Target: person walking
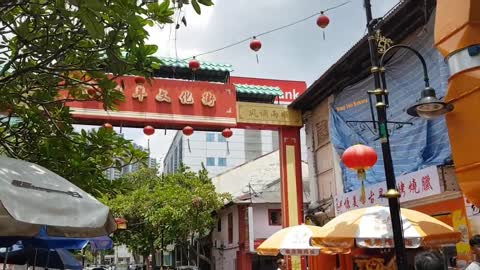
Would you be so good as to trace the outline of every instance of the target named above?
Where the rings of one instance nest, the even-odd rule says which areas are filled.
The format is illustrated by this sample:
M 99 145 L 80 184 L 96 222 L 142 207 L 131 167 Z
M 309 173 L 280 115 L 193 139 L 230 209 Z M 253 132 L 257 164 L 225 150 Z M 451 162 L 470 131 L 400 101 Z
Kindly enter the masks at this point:
M 414 264 L 415 266 L 415 270 L 442 270 L 446 269 L 442 255 L 438 252 L 432 251 L 425 251 L 416 255 Z
M 470 240 L 469 243 L 474 253 L 475 258 L 474 261 L 464 270 L 480 270 L 480 235 L 476 234 L 478 235 L 474 235 Z

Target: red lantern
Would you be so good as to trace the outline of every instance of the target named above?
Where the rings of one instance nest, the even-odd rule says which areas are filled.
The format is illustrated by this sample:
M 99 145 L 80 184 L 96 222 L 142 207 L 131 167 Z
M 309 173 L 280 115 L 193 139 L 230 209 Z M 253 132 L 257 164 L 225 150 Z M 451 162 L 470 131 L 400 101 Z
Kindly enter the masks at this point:
M 222 136 L 226 138 L 230 138 L 233 134 L 232 130 L 229 128 L 225 128 L 222 132 Z
M 365 169 L 366 170 L 374 166 L 378 159 L 377 154 L 374 149 L 368 146 L 360 144 L 357 144 L 346 149 L 342 156 L 342 160 L 345 166 L 353 170 L 357 171 L 357 175 L 362 184 L 361 195 L 361 200 L 364 204 L 366 200 L 365 188 L 364 183 L 366 177 Z
M 330 20 L 329 19 L 326 15 L 325 16 L 323 11 L 322 11 L 320 16 L 317 19 L 317 25 L 323 29 L 326 28 L 329 24 Z M 325 41 L 325 33 L 323 30 L 323 38 Z
M 155 130 L 152 126 L 148 125 L 144 127 L 143 130 L 144 134 L 148 136 L 150 136 L 154 134 Z
M 193 59 L 189 61 L 189 68 L 193 71 L 195 71 L 199 69 L 200 67 L 200 62 L 193 57 Z
M 127 220 L 126 220 L 123 218 L 115 218 L 115 222 L 117 225 L 117 229 L 122 230 L 128 229 L 127 228 Z
M 250 47 L 253 51 L 257 52 L 261 49 L 262 45 L 262 44 L 258 39 L 257 41 L 256 37 L 253 37 L 253 39 L 250 43 Z
M 330 20 L 329 19 L 326 15 L 325 16 L 323 11 L 322 11 L 320 16 L 317 19 L 317 25 L 322 28 L 326 28 L 329 24 Z
M 185 126 L 182 131 L 185 136 L 189 136 L 193 134 L 194 130 L 193 128 L 189 126 Z M 189 138 L 187 138 L 187 143 L 189 151 L 190 152 L 191 152 L 190 141 L 189 143 Z
M 112 131 L 113 130 L 113 126 L 109 123 L 105 123 L 102 125 L 102 129 L 103 128 L 108 131 Z
M 233 135 L 233 131 L 229 128 L 224 128 L 222 132 L 222 136 L 225 138 L 229 138 Z M 227 147 L 227 154 L 228 156 L 230 152 L 229 149 L 229 144 L 228 140 L 226 141 Z
M 136 76 L 134 80 L 136 84 L 144 84 L 146 80 L 145 79 L 144 77 Z
M 193 128 L 189 126 L 185 126 L 182 131 L 184 135 L 189 136 L 193 134 L 194 130 Z

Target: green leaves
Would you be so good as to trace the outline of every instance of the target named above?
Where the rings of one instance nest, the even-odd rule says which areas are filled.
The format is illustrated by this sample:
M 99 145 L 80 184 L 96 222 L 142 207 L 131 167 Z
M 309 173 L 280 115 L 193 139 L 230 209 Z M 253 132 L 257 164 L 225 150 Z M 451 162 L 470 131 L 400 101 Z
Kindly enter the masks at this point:
M 208 233 L 216 223 L 216 219 L 210 214 L 217 211 L 223 206 L 223 202 L 228 196 L 216 193 L 215 188 L 209 180 L 203 179 L 202 175 L 190 171 L 182 166 L 176 174 L 158 175 L 156 169 L 146 169 L 127 175 L 122 179 L 115 181 L 116 185 L 121 186 L 124 192 L 115 196 L 104 196 L 104 201 L 116 215 L 122 216 L 127 219 L 129 223 L 142 224 L 131 228 L 115 237 L 116 242 L 125 244 L 134 251 L 150 251 L 149 240 L 153 240 L 155 249 L 161 248 L 161 237 L 167 243 L 187 241 L 192 234 L 196 233 L 202 236 Z
M 173 22 L 173 3 L 169 0 L 156 4 L 141 5 L 140 1 L 126 0 L 38 0 L 34 1 L 8 1 L 8 8 L 3 8 L 0 16 L 0 100 L 1 112 L 10 111 L 12 118 L 0 115 L 0 154 L 37 163 L 59 174 L 93 195 L 108 193 L 113 196 L 125 188 L 113 187 L 104 174 L 105 168 L 120 168 L 128 164 L 144 163 L 147 154 L 134 148 L 131 142 L 112 132 L 101 130 L 80 131 L 74 129 L 72 116 L 67 105 L 69 101 L 76 100 L 81 102 L 94 100 L 102 103 L 105 109 L 115 109 L 125 98 L 122 92 L 115 89 L 118 85 L 109 78 L 121 75 L 138 75 L 150 77 L 154 69 L 158 69 L 161 63 L 154 55 L 159 50 L 156 45 L 147 44 L 148 34 L 146 27 Z M 209 5 L 210 1 L 198 0 L 195 5 Z M 161 215 L 183 216 L 178 213 L 172 214 L 170 209 Z M 158 213 L 147 218 L 158 221 Z
M 203 5 L 208 6 L 212 6 L 215 4 L 210 0 L 199 0 L 197 1 Z
M 199 3 L 198 4 L 197 0 L 192 0 L 192 2 L 191 2 L 194 9 L 196 13 L 200 15 L 201 13 L 201 9 Z
M 84 8 L 88 8 L 95 11 L 103 11 L 107 9 L 106 4 L 104 0 L 84 0 L 80 1 L 80 6 Z
M 105 29 L 103 24 L 102 24 L 97 16 L 97 14 L 91 9 L 87 7 L 86 8 L 82 8 L 77 12 L 78 16 L 83 23 L 87 29 L 90 35 L 95 39 L 99 39 L 103 38 Z

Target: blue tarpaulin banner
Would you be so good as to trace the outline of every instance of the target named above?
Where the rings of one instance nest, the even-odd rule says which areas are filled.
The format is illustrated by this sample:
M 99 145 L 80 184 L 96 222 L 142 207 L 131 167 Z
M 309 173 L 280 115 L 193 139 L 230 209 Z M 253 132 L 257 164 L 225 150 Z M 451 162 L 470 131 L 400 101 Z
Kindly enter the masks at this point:
M 389 121 L 404 122 L 412 122 L 412 125 L 389 124 L 391 151 L 396 176 L 415 171 L 429 166 L 444 164 L 451 160 L 451 149 L 446 124 L 444 117 L 430 121 L 409 116 L 405 110 L 420 98 L 420 93 L 424 86 L 422 66 L 418 58 L 410 51 L 400 48 L 386 66 L 386 78 L 389 95 L 389 107 L 387 111 L 387 117 Z M 369 99 L 367 91 L 374 89 L 373 78 L 370 77 L 360 82 L 346 88 L 335 97 L 330 116 L 330 130 L 332 142 L 337 152 L 341 155 L 345 149 L 357 143 L 369 145 L 375 149 L 379 158 L 377 164 L 367 172 L 367 185 L 385 181 L 381 143 L 371 123 L 356 123 L 348 121 L 372 121 Z M 433 45 L 433 16 L 426 29 L 422 29 L 401 43 L 408 44 L 419 51 L 426 60 L 431 85 L 436 91 L 438 98 L 443 98 L 446 92 L 449 73 L 448 67 L 443 58 Z M 350 170 L 341 164 L 345 192 L 349 192 L 360 188 L 360 183 L 357 178 L 356 172 Z M 376 120 L 375 96 L 372 96 L 372 101 Z

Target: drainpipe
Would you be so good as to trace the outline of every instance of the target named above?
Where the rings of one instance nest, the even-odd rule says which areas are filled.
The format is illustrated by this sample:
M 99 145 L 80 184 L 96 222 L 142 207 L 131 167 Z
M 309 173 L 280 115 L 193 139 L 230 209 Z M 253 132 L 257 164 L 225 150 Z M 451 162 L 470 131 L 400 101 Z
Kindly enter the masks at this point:
M 448 82 L 448 90 L 445 101 L 454 105 L 454 111 L 446 115 L 446 119 L 458 182 L 466 197 L 475 205 L 480 206 L 480 186 L 477 181 L 480 177 L 480 159 L 477 155 L 480 151 L 480 142 L 479 138 L 480 128 L 479 118 L 480 114 L 480 70 L 480 0 L 437 0 L 437 5 L 435 29 L 435 45 L 445 58 L 448 63 L 451 75 Z

